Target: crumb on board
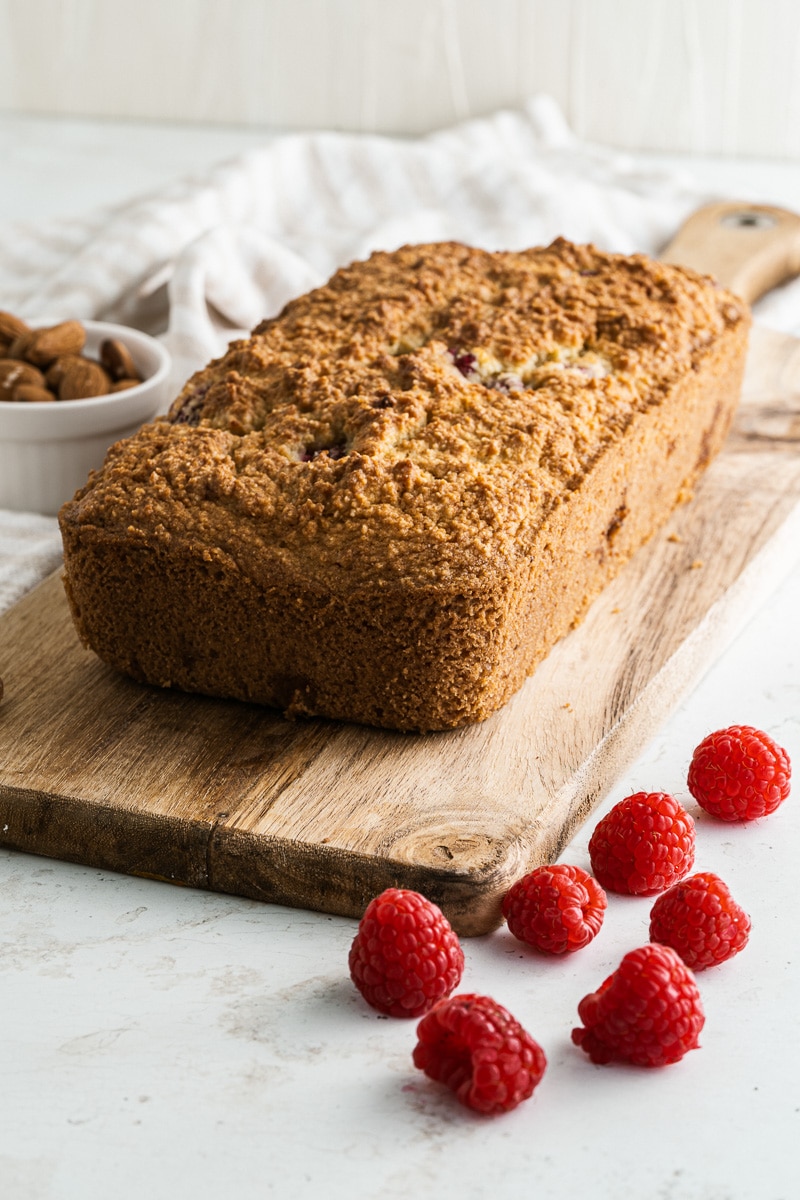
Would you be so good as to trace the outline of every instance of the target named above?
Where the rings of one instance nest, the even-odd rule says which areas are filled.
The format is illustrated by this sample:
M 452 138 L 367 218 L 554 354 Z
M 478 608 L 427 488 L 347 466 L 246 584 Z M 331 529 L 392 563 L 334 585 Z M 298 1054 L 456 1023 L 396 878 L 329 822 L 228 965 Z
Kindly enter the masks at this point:
M 684 539 L 678 534 L 674 532 L 668 535 L 667 540 L 672 543 L 681 543 Z
M 704 561 L 701 559 L 696 559 L 690 564 L 690 569 L 693 570 L 701 569 L 704 565 Z

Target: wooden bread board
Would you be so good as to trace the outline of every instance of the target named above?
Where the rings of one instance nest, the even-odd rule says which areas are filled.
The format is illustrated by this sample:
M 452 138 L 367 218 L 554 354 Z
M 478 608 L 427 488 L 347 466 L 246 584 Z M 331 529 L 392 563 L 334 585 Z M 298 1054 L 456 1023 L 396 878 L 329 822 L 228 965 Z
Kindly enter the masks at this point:
M 553 859 L 680 699 L 800 557 L 800 340 L 756 328 L 752 338 L 744 396 L 733 433 L 695 492 L 593 605 L 582 625 L 561 642 L 506 707 L 480 726 L 447 733 L 407 735 L 318 720 L 290 722 L 263 708 L 144 687 L 114 673 L 78 644 L 58 574 L 51 577 L 0 618 L 0 672 L 6 684 L 0 711 L 0 842 L 9 847 L 172 882 L 357 917 L 374 894 L 391 884 L 415 888 L 439 903 L 461 934 L 482 934 L 498 924 L 502 894 L 531 865 Z

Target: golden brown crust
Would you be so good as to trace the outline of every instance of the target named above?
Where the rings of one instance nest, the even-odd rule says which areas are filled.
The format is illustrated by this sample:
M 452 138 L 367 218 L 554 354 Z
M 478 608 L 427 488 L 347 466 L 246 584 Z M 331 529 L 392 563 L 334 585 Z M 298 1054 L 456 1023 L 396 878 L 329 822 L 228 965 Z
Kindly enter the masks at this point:
M 722 442 L 737 396 L 748 323 L 746 306 L 704 277 L 642 257 L 615 256 L 559 240 L 547 249 L 495 254 L 449 243 L 379 254 L 338 272 L 328 284 L 297 300 L 190 380 L 168 416 L 111 450 L 103 468 L 62 512 L 68 586 L 81 635 L 115 666 L 152 681 L 275 703 L 284 707 L 405 728 L 438 728 L 482 718 L 504 701 L 627 556 L 653 531 Z M 223 601 L 231 611 L 239 600 L 270 644 L 261 659 L 245 649 L 241 670 L 197 666 L 199 641 L 188 651 L 177 602 L 194 579 L 209 615 L 205 637 L 225 640 Z M 119 622 L 110 609 L 115 583 L 146 575 L 157 560 L 150 606 L 162 607 L 155 580 L 175 574 L 158 648 L 148 636 L 148 666 L 134 645 L 145 611 Z M 558 572 L 577 571 L 573 553 L 596 556 L 603 545 L 601 566 L 568 585 Z M 546 630 L 533 629 L 537 594 L 553 591 Z M 618 466 L 633 474 L 644 461 L 643 495 L 632 498 Z M 398 671 L 368 666 L 374 655 L 394 656 Z M 363 664 L 333 667 L 345 653 Z

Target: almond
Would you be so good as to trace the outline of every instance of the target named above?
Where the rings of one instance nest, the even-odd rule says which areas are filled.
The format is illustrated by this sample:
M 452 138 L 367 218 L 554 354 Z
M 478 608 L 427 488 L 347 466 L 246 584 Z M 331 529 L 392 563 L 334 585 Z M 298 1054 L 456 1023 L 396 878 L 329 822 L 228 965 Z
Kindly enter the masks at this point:
M 30 332 L 30 328 L 24 321 L 5 311 L 0 311 L 0 339 L 11 343 L 21 335 Z
M 24 359 L 26 355 L 28 346 L 32 337 L 34 331 L 30 330 L 18 335 L 10 345 L 7 352 L 8 357 L 16 359 Z
M 37 366 L 47 366 L 60 356 L 70 354 L 79 354 L 85 343 L 85 331 L 80 322 L 72 320 L 47 328 L 35 330 L 27 345 L 25 357 Z
M 125 345 L 119 339 L 105 339 L 101 345 L 100 352 L 100 362 L 114 381 L 130 379 L 140 382 L 141 378 L 129 351 Z
M 131 379 L 123 379 L 116 382 L 111 386 L 111 392 L 116 393 L 136 387 L 140 385 L 140 380 L 129 378 Z
M 42 388 L 46 387 L 44 376 L 34 366 L 16 359 L 9 358 L 0 360 L 0 401 L 7 401 L 11 399 L 13 393 L 18 386 L 28 385 Z
M 100 365 L 87 359 L 77 358 L 67 364 L 62 374 L 58 387 L 58 392 L 60 400 L 70 400 L 94 397 L 108 394 L 111 385 L 109 377 Z
M 45 375 L 47 386 L 57 390 L 64 372 L 71 364 L 78 363 L 85 361 L 81 355 L 62 355 L 55 360 L 48 368 Z
M 46 402 L 52 402 L 57 399 L 55 395 L 47 389 L 28 384 L 18 385 L 14 390 L 11 399 L 16 402 L 27 402 L 31 403 Z

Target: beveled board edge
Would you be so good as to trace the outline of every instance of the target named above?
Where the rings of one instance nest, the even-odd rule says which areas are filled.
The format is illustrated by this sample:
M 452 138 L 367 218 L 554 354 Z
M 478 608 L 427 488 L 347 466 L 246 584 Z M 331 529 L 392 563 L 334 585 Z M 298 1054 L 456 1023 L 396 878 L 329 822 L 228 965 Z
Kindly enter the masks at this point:
M 468 870 L 454 866 L 431 867 L 314 844 L 242 832 L 219 821 L 185 821 L 141 810 L 121 811 L 76 797 L 41 794 L 0 784 L 0 844 L 10 848 L 157 880 L 358 918 L 372 897 L 390 885 L 418 889 L 438 904 L 461 936 L 485 935 L 500 924 L 502 897 L 516 878 L 537 864 L 555 859 L 670 713 L 800 560 L 800 503 L 776 533 L 655 676 L 575 775 L 563 786 L 559 799 L 569 812 L 561 828 L 527 838 L 516 835 L 495 841 L 479 867 Z M 82 826 L 94 831 L 88 843 Z M 155 850 L 151 831 L 158 830 Z
M 10 849 L 159 881 L 359 918 L 372 897 L 388 887 L 398 886 L 423 892 L 444 910 L 459 934 L 466 936 L 486 933 L 501 923 L 500 902 L 506 890 L 524 870 L 529 856 L 516 839 L 495 843 L 486 859 L 477 869 L 431 867 L 349 851 L 340 848 L 243 832 L 218 821 L 186 821 L 141 810 L 120 810 L 78 797 L 44 794 L 0 784 L 0 844 Z

